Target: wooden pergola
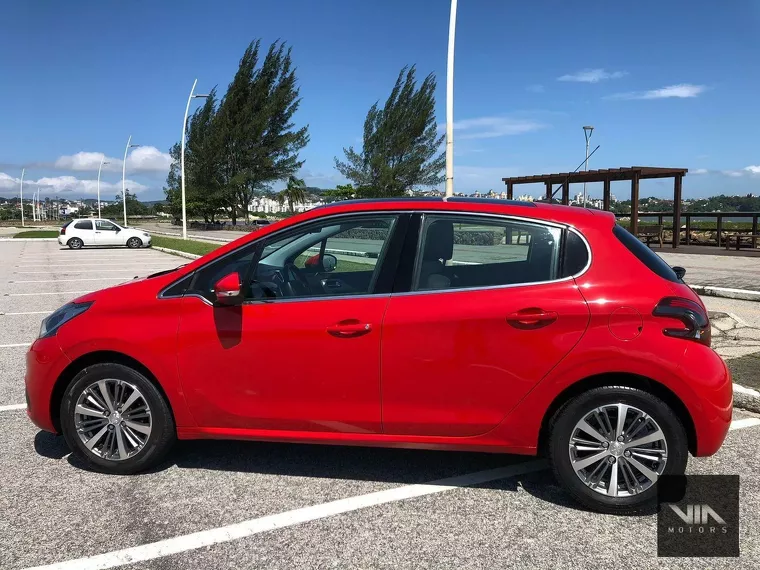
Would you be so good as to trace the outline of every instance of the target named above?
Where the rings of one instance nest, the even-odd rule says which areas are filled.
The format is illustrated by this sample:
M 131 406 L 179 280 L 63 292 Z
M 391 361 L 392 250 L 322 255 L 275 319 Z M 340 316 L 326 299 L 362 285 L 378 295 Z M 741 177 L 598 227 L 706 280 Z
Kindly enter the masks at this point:
M 559 185 L 562 191 L 561 200 L 562 204 L 568 205 L 570 200 L 570 184 L 599 182 L 603 182 L 603 209 L 609 211 L 610 207 L 611 181 L 631 181 L 631 219 L 629 229 L 634 235 L 638 234 L 639 203 L 639 181 L 643 179 L 651 179 L 674 178 L 674 213 L 673 218 L 674 236 L 679 235 L 681 215 L 682 187 L 682 179 L 689 170 L 682 168 L 672 168 L 633 166 L 614 169 L 603 169 L 564 173 L 547 174 L 502 178 L 507 187 L 507 198 L 512 200 L 514 184 L 544 183 L 546 187 L 546 201 L 552 201 L 554 192 L 554 186 Z M 678 248 L 679 238 L 673 238 L 673 248 Z

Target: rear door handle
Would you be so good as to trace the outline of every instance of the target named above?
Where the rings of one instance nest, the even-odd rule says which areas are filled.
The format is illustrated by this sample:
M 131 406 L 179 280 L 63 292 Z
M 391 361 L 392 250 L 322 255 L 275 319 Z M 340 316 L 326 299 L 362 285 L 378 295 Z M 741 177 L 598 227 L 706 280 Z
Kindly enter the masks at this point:
M 542 308 L 532 307 L 519 310 L 507 316 L 507 322 L 514 327 L 523 330 L 530 330 L 542 328 L 551 324 L 557 320 L 558 316 L 556 312 L 550 311 L 544 311 Z
M 371 324 L 367 323 L 363 323 L 356 319 L 347 319 L 334 324 L 327 327 L 327 333 L 338 338 L 355 338 L 369 333 L 373 330 Z

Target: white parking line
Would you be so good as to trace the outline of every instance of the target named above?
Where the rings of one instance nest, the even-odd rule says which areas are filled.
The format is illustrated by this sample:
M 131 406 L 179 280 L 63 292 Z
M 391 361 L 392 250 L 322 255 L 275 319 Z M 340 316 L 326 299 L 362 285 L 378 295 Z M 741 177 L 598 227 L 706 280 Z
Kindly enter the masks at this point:
M 30 346 L 31 342 L 26 343 L 6 344 L 4 344 L 0 345 L 0 348 L 11 348 L 26 347 Z
M 84 291 L 72 291 L 50 292 L 21 293 L 7 293 L 2 296 L 8 297 L 28 296 L 47 295 L 82 295 L 88 293 L 93 292 L 93 290 L 86 290 Z
M 124 279 L 121 277 L 102 277 L 100 278 L 83 278 L 65 279 L 43 280 L 28 280 L 8 281 L 9 284 L 41 283 L 54 283 L 63 282 L 86 281 L 94 281 L 115 280 Z M 134 275 L 131 277 L 127 277 L 127 279 L 131 279 Z
M 101 570 L 146 561 L 234 540 L 273 530 L 379 505 L 438 493 L 538 471 L 545 468 L 544 461 L 530 461 L 521 464 L 477 472 L 430 482 L 425 484 L 409 485 L 334 501 L 250 520 L 214 529 L 199 532 L 99 555 L 34 568 L 29 570 Z
M 55 273 L 59 275 L 72 275 L 81 274 L 100 273 L 129 272 L 130 268 L 126 268 L 122 269 L 90 269 L 81 271 L 72 269 L 71 271 L 67 270 Z M 49 275 L 54 272 L 48 271 L 16 271 L 12 274 L 19 275 Z M 142 264 L 136 265 L 136 269 L 141 270 L 146 266 Z
M 27 408 L 26 404 L 14 404 L 12 405 L 6 405 L 0 406 L 0 412 L 4 411 L 19 410 L 24 410 Z
M 72 269 L 72 268 L 91 267 L 97 268 L 100 267 L 124 267 L 126 263 L 98 263 L 86 264 L 82 263 L 70 264 L 47 264 L 43 262 L 40 264 L 33 264 L 19 265 L 14 266 L 21 269 L 30 268 L 40 268 L 42 266 L 49 268 L 60 268 L 60 267 Z M 139 264 L 140 267 L 165 267 L 172 264 L 168 262 L 144 263 L 140 263 L 130 259 L 128 263 Z
M 735 430 L 760 425 L 760 418 L 748 417 L 750 418 L 744 418 L 732 421 L 731 425 L 729 430 Z
M 29 315 L 48 314 L 53 312 L 53 310 L 49 310 L 51 311 L 41 311 L 19 312 L 0 312 L 0 316 L 10 316 L 25 315 Z
M 438 493 L 539 471 L 547 467 L 543 460 L 532 460 L 524 463 L 442 479 L 423 484 L 409 485 L 266 516 L 216 528 L 180 536 L 138 546 L 63 562 L 29 568 L 26 570 L 103 570 L 129 564 L 151 560 L 252 536 L 261 533 L 370 507 Z M 760 418 L 746 418 L 733 421 L 730 430 L 760 425 Z

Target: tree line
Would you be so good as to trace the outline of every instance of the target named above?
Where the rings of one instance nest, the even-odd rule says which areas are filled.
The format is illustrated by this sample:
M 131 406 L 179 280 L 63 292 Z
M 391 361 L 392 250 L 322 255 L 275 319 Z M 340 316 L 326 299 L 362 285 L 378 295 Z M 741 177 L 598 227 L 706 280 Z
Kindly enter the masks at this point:
M 228 216 L 234 225 L 241 218 L 248 219 L 251 203 L 256 197 L 271 197 L 287 205 L 290 211 L 306 199 L 306 184 L 296 175 L 305 162 L 298 155 L 309 142 L 308 125 L 297 127 L 293 117 L 302 103 L 291 48 L 281 41 L 273 42 L 264 55 L 259 39 L 248 46 L 239 62 L 238 69 L 223 96 L 219 97 L 215 88 L 189 119 L 186 132 L 185 167 L 186 208 L 189 217 L 202 217 L 207 223 Z M 330 199 L 404 196 L 416 187 L 437 185 L 444 180 L 445 157 L 441 149 L 444 136 L 438 136 L 435 118 L 435 76 L 431 73 L 418 86 L 415 66 L 401 69 L 386 103 L 381 107 L 378 102 L 371 106 L 364 121 L 363 146 L 358 150 L 350 146 L 343 149 L 344 159 L 335 158 L 335 168 L 352 183 L 323 194 Z M 181 218 L 180 142 L 169 149 L 173 160 L 164 189 L 169 211 L 177 221 Z M 282 191 L 275 193 L 272 189 L 277 182 L 286 184 Z

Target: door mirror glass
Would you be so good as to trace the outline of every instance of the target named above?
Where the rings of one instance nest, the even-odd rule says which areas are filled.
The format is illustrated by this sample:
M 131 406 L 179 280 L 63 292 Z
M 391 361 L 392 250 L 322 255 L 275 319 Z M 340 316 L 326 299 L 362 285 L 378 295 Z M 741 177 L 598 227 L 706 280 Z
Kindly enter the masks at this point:
M 233 272 L 226 275 L 217 281 L 214 286 L 214 293 L 217 304 L 227 306 L 237 305 L 242 304 L 243 300 L 240 278 L 238 272 Z
M 335 270 L 337 266 L 338 261 L 336 256 L 332 254 L 324 254 L 322 258 L 322 268 L 324 272 L 331 272 Z

